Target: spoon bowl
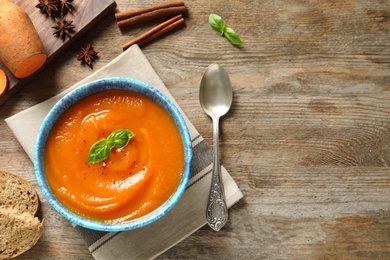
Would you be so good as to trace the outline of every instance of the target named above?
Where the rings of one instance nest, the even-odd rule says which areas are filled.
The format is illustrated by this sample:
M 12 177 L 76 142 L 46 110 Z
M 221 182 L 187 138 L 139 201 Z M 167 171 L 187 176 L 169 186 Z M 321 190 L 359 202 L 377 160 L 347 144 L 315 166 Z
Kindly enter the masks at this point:
M 213 149 L 214 153 L 213 158 L 213 164 L 211 186 L 206 212 L 206 216 L 208 224 L 213 230 L 218 231 L 226 224 L 228 217 L 227 207 L 224 193 L 219 156 L 219 118 L 228 112 L 232 103 L 232 88 L 229 76 L 225 70 L 218 64 L 211 64 L 207 69 L 204 74 L 201 81 L 199 95 L 200 104 L 203 109 L 213 120 Z
M 229 76 L 225 70 L 220 65 L 216 64 L 211 64 L 207 69 L 204 74 L 201 83 L 199 96 L 201 105 L 204 111 L 211 117 L 220 117 L 224 115 L 229 111 L 232 101 L 232 88 Z

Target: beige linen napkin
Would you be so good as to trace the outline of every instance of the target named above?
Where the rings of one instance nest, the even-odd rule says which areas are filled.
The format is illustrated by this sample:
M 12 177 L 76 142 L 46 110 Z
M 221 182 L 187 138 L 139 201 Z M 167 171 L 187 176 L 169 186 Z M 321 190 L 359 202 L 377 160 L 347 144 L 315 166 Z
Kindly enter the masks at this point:
M 181 110 L 185 119 L 191 135 L 193 150 L 193 163 L 191 169 L 191 178 L 184 194 L 175 207 L 166 215 L 150 225 L 134 230 L 122 232 L 102 232 L 76 227 L 84 239 L 89 249 L 96 260 L 105 260 L 110 259 L 121 260 L 154 258 L 181 241 L 206 224 L 205 212 L 208 194 L 210 188 L 211 174 L 212 152 L 210 147 Z M 6 119 L 7 123 L 32 161 L 36 137 L 42 122 L 53 105 L 64 95 L 71 90 L 87 82 L 107 77 L 127 77 L 142 81 L 160 90 L 177 105 L 172 96 L 137 45 L 134 45 L 100 70 L 71 87 L 66 91 L 48 100 Z M 222 167 L 222 173 L 228 207 L 230 207 L 243 196 L 236 184 L 224 167 Z M 27 128 L 30 135 L 24 134 Z

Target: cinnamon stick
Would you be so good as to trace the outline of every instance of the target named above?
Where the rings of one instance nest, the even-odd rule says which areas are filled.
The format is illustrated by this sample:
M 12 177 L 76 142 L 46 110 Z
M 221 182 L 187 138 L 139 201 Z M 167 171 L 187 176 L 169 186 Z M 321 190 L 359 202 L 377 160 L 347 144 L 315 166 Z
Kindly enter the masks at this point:
M 142 41 L 137 44 L 140 46 L 144 45 L 147 43 L 155 39 L 163 34 L 164 34 L 181 25 L 185 23 L 184 18 L 182 18 L 177 21 L 176 21 L 171 24 L 170 24 L 161 30 L 153 34 L 149 37 Z
M 166 33 L 175 28 L 183 24 L 184 24 L 184 19 L 181 14 L 178 15 L 166 21 L 146 32 L 145 33 L 122 45 L 122 49 L 125 50 L 134 44 L 138 44 L 140 46 L 145 44 L 153 40 L 161 35 Z
M 176 6 L 174 7 L 170 7 L 156 10 L 140 14 L 117 22 L 118 26 L 121 28 L 141 22 L 149 21 L 152 20 L 168 16 L 183 14 L 187 11 L 185 6 Z
M 179 6 L 184 6 L 184 1 L 174 1 L 168 3 L 160 4 L 148 7 L 146 7 L 130 10 L 116 13 L 115 16 L 117 21 L 123 20 L 140 14 L 149 12 L 160 9 Z

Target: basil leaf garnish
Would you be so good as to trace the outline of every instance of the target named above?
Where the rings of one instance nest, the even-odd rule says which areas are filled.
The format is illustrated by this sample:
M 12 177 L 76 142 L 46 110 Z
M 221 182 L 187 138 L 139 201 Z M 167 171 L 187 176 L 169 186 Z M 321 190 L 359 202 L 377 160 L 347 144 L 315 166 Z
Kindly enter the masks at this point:
M 108 136 L 107 140 L 109 144 L 113 144 L 113 147 L 118 148 L 116 149 L 122 148 L 126 146 L 130 140 L 134 135 L 132 132 L 126 129 L 120 129 L 122 130 L 117 130 L 113 132 Z
M 219 15 L 215 14 L 210 14 L 209 19 L 209 24 L 212 28 L 213 29 L 219 32 L 221 36 L 225 36 L 228 40 L 231 43 L 235 45 L 239 45 L 243 43 L 239 36 L 232 28 L 226 27 L 226 25 L 224 21 Z
M 111 152 L 111 149 L 114 148 L 120 149 L 126 146 L 134 135 L 132 132 L 126 129 L 119 129 L 121 130 L 116 130 L 111 133 L 106 139 L 102 139 L 94 143 L 91 147 L 88 156 L 88 163 L 94 164 L 102 161 L 108 158 Z
M 91 163 L 96 163 L 106 159 L 109 155 L 111 150 L 108 145 L 107 142 L 107 140 L 103 139 L 102 140 L 95 142 L 92 146 L 89 152 L 88 158 L 88 162 Z
M 217 31 L 219 31 L 220 35 L 222 36 L 224 32 L 225 28 L 225 23 L 223 19 L 218 15 L 214 14 L 211 14 L 209 17 L 209 23 L 212 28 Z
M 239 45 L 243 43 L 239 36 L 238 35 L 234 30 L 230 28 L 226 28 L 224 35 L 229 41 L 230 42 L 235 45 Z

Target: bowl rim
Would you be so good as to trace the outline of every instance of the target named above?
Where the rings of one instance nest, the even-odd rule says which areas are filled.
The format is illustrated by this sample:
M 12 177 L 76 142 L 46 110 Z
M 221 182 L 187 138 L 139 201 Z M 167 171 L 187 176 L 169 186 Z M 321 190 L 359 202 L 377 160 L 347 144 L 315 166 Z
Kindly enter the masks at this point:
M 192 159 L 192 142 L 188 128 L 183 116 L 176 106 L 167 96 L 157 89 L 143 82 L 131 78 L 119 77 L 111 77 L 96 80 L 86 83 L 67 93 L 52 107 L 41 125 L 36 141 L 34 151 L 34 169 L 38 184 L 43 194 L 54 209 L 71 222 L 82 227 L 95 230 L 111 232 L 130 230 L 142 227 L 151 223 L 159 219 L 172 209 L 177 203 L 183 194 L 190 178 Z M 182 178 L 177 188 L 168 200 L 158 208 L 145 216 L 129 221 L 111 224 L 88 219 L 78 215 L 65 207 L 52 193 L 45 176 L 44 170 L 44 152 L 48 135 L 49 135 L 52 127 L 56 121 L 63 113 L 67 109 L 75 103 L 91 94 L 113 89 L 126 90 L 134 91 L 145 95 L 154 100 L 168 112 L 173 119 L 180 132 L 184 149 L 184 166 Z

